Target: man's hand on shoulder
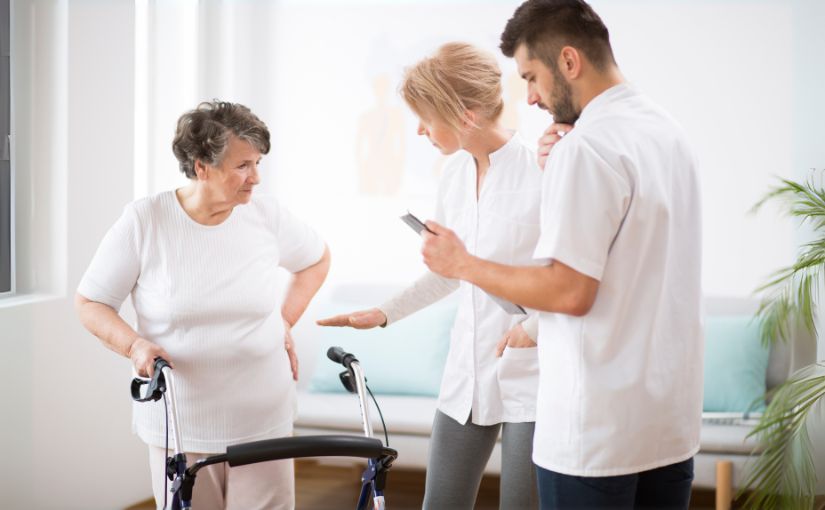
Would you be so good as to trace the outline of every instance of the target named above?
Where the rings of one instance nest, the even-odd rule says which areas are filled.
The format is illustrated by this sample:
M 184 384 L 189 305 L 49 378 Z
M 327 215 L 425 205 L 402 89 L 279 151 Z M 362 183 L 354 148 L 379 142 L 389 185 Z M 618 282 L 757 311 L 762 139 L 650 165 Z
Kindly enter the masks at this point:
M 537 161 L 540 169 L 544 170 L 548 156 L 552 148 L 568 133 L 575 127 L 573 125 L 558 123 L 554 123 L 548 128 L 538 140 L 537 157 Z

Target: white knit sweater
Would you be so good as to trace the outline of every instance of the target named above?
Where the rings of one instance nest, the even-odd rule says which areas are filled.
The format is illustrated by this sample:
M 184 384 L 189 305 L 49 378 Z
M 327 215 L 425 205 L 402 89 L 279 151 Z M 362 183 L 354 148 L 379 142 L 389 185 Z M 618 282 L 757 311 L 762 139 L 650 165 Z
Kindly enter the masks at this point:
M 185 213 L 172 190 L 130 203 L 102 241 L 79 286 L 79 294 L 117 309 L 130 293 L 137 313 L 136 332 L 163 347 L 174 361 L 183 451 L 208 453 L 221 452 L 230 444 L 290 434 L 294 413 L 295 388 L 284 346 L 278 280 L 278 266 L 295 273 L 319 261 L 325 245 L 317 234 L 283 208 L 271 197 L 255 196 L 249 205 L 237 206 L 223 223 L 212 227 L 197 223 Z M 149 445 L 163 446 L 165 425 L 163 403 L 135 403 L 133 424 L 135 432 Z

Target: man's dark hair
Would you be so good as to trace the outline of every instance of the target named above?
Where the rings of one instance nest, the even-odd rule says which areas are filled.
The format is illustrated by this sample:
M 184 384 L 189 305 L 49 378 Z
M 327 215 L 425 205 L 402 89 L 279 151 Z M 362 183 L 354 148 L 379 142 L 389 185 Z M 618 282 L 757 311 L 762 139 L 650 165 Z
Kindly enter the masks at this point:
M 528 0 L 518 7 L 502 33 L 500 47 L 505 56 L 512 57 L 519 46 L 524 44 L 531 59 L 537 58 L 550 69 L 556 69 L 558 58 L 563 47 L 570 46 L 582 52 L 595 68 L 602 71 L 615 62 L 607 28 L 591 6 L 582 0 Z

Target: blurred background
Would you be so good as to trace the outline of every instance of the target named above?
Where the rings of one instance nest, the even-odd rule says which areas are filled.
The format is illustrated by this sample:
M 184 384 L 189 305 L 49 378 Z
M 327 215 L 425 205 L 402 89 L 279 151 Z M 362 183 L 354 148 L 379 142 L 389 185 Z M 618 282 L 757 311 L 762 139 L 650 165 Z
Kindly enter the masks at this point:
M 456 1 L 70 0 L 5 0 L 3 61 L 9 94 L 5 116 L 10 132 L 2 198 L 7 210 L 8 284 L 0 293 L 0 372 L 4 388 L 0 408 L 4 461 L 0 465 L 0 502 L 7 508 L 123 508 L 150 495 L 145 447 L 130 432 L 130 403 L 127 395 L 128 361 L 112 355 L 80 327 L 71 305 L 74 290 L 102 236 L 130 200 L 186 184 L 170 149 L 177 116 L 204 100 L 217 99 L 245 103 L 268 125 L 273 135 L 272 151 L 263 159 L 260 191 L 273 194 L 321 233 L 333 252 L 333 266 L 325 289 L 348 283 L 403 284 L 423 272 L 418 239 L 397 218 L 408 210 L 423 218 L 430 217 L 443 158 L 416 130 L 417 122 L 396 92 L 404 69 L 450 40 L 474 43 L 496 55 L 503 71 L 506 124 L 534 141 L 552 120 L 545 112 L 526 105 L 526 85 L 497 48 L 500 32 L 520 1 Z M 614 53 L 626 78 L 668 110 L 684 126 L 699 156 L 704 204 L 703 283 L 707 295 L 748 296 L 773 271 L 790 262 L 806 232 L 770 208 L 749 215 L 749 208 L 781 177 L 803 179 L 812 172 L 825 172 L 825 31 L 825 4 L 817 0 L 592 0 L 610 30 Z

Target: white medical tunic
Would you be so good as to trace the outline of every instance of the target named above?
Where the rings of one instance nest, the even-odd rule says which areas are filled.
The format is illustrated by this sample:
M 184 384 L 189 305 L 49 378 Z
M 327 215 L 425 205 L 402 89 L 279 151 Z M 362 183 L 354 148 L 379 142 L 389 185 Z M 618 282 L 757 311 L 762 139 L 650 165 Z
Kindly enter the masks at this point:
M 584 109 L 574 129 L 552 149 L 542 181 L 541 235 L 534 255 L 544 261 L 557 260 L 601 282 L 592 310 L 582 317 L 541 313 L 539 332 L 540 381 L 533 457 L 535 464 L 552 471 L 575 476 L 612 476 L 639 472 L 686 460 L 698 452 L 702 402 L 703 337 L 701 319 L 701 256 L 700 193 L 695 159 L 682 130 L 666 112 L 626 84 L 618 85 L 595 97 Z
M 476 191 L 476 166 L 472 156 L 464 151 L 448 160 L 440 185 L 435 220 L 455 231 L 471 254 L 488 260 L 511 265 L 533 265 L 538 263 L 530 258 L 539 236 L 539 210 L 541 195 L 541 172 L 536 165 L 533 150 L 516 132 L 504 146 L 490 155 L 490 164 L 477 198 Z M 501 358 L 495 356 L 496 345 L 506 332 L 525 317 L 508 314 L 481 289 L 462 281 L 458 290 L 459 303 L 440 391 L 438 409 L 462 424 L 471 416 L 472 422 L 479 425 L 489 425 L 505 422 L 534 422 L 538 372 L 537 348 L 507 348 Z

